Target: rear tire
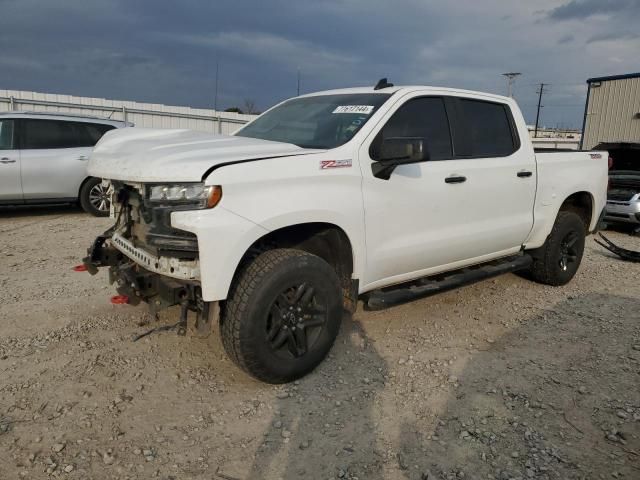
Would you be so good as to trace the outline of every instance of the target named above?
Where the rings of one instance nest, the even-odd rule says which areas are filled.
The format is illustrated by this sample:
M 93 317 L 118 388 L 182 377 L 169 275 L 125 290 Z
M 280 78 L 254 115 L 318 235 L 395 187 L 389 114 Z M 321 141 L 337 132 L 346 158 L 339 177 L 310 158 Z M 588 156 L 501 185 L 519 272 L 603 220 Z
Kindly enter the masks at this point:
M 252 376 L 262 381 L 275 384 L 288 382 L 299 378 L 310 372 L 325 358 L 332 346 L 339 330 L 343 312 L 340 282 L 333 268 L 321 258 L 303 251 L 291 249 L 276 249 L 262 253 L 244 268 L 235 279 L 221 315 L 221 337 L 226 352 L 237 365 Z
M 110 199 L 107 193 L 107 187 L 102 186 L 102 180 L 98 178 L 90 178 L 81 186 L 79 199 L 81 207 L 87 212 L 97 217 L 104 217 L 109 216 L 110 210 Z
M 531 253 L 534 260 L 529 275 L 536 282 L 554 286 L 566 285 L 575 275 L 580 265 L 584 250 L 586 231 L 586 227 L 581 217 L 573 211 L 560 211 L 557 217 L 552 230 L 544 245 Z

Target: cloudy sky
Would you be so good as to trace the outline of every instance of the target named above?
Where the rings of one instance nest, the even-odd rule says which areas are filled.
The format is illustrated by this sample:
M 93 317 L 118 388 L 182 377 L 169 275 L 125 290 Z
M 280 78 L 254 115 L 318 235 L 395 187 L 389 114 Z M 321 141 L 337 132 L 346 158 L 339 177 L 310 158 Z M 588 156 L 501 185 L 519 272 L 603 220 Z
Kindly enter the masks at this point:
M 218 105 L 223 108 L 244 104 L 245 99 L 252 99 L 261 110 L 295 93 L 298 68 L 303 92 L 344 86 L 371 85 L 385 75 L 394 83 L 440 85 L 506 93 L 506 81 L 499 75 L 510 70 L 524 73 L 516 82 L 515 94 L 529 123 L 535 121 L 536 83 L 550 83 L 549 94 L 545 96 L 542 122 L 549 126 L 581 126 L 586 87 L 585 80 L 589 77 L 640 71 L 640 0 L 295 0 L 0 0 L 0 88 L 60 93 L 203 107 L 213 106 L 216 60 L 220 67 Z

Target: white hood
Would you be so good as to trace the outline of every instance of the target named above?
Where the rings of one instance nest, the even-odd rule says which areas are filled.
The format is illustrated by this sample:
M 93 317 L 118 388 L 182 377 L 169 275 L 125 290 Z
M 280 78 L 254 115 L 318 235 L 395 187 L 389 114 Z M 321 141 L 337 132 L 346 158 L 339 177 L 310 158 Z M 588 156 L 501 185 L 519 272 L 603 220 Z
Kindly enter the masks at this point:
M 318 150 L 304 149 L 292 144 L 269 141 L 239 136 L 217 135 L 189 130 L 133 128 L 124 128 L 110 131 L 100 140 L 93 151 L 88 167 L 88 174 L 94 177 L 138 182 L 193 181 L 201 181 L 204 174 L 215 165 L 234 161 L 311 153 Z

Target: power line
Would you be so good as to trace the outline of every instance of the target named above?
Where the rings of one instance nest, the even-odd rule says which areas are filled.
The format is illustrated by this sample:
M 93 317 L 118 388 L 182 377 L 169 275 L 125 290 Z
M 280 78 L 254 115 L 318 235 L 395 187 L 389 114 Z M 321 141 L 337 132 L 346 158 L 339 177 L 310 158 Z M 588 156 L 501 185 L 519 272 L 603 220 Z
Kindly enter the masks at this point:
M 549 86 L 549 84 L 541 83 L 540 83 L 538 92 L 537 92 L 539 95 L 537 107 L 536 121 L 535 125 L 534 138 L 537 138 L 537 134 L 539 125 L 540 110 L 542 106 L 541 104 L 545 86 Z
M 217 111 L 218 93 L 218 89 L 219 69 L 219 62 L 217 59 L 216 61 L 215 83 L 214 100 L 214 111 Z

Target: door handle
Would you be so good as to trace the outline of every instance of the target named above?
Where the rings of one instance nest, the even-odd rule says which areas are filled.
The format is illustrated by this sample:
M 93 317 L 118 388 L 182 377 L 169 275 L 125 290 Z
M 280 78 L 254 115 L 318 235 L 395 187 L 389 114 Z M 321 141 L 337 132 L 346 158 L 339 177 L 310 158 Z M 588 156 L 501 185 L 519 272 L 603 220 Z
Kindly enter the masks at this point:
M 4 157 L 0 159 L 0 163 L 5 164 L 17 163 L 15 159 L 9 159 L 8 157 Z
M 445 178 L 445 183 L 453 184 L 462 183 L 463 183 L 467 180 L 465 176 L 453 175 Z
M 79 161 L 84 161 L 88 160 L 89 157 L 86 155 L 81 155 L 76 159 Z
M 522 178 L 531 177 L 533 173 L 530 171 L 522 170 L 524 171 L 519 171 L 517 174 L 518 177 Z

